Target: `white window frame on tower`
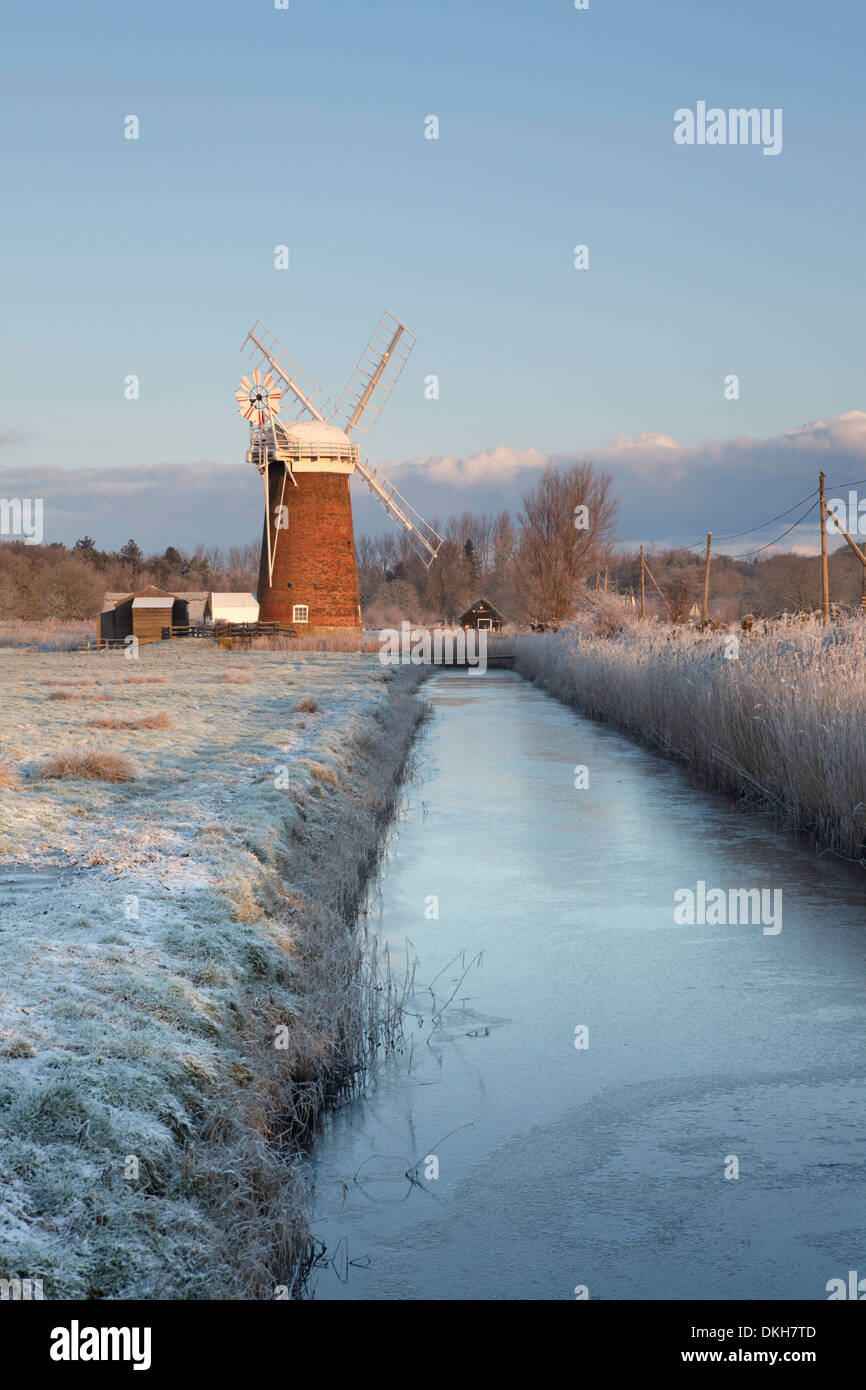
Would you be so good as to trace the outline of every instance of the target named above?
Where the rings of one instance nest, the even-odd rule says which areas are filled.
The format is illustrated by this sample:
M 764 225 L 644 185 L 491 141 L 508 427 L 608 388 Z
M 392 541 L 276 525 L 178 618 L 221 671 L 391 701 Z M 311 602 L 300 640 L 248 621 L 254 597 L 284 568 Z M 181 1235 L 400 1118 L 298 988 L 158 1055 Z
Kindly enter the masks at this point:
M 309 606 L 305 604 L 295 604 L 293 607 L 293 623 L 309 623 Z M 305 616 L 299 616 L 302 612 Z

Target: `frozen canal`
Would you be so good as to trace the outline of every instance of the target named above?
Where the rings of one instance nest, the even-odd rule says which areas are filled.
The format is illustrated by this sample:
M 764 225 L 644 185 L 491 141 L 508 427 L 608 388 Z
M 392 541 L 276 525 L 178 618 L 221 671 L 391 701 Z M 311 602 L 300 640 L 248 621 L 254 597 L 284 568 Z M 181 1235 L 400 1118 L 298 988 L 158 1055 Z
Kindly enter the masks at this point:
M 374 900 L 371 923 L 398 963 L 407 939 L 416 965 L 410 1052 L 384 1062 L 368 1094 L 332 1115 L 313 1155 L 317 1202 L 314 1230 L 331 1259 L 315 1273 L 315 1297 L 329 1299 L 574 1299 L 581 1285 L 592 1299 L 827 1299 L 827 1281 L 866 1268 L 863 1203 L 866 1072 L 866 922 L 863 872 L 825 859 L 728 801 L 694 788 L 684 772 L 572 712 L 510 673 L 437 676 L 425 687 L 435 712 L 418 748 L 419 771 Z M 710 888 L 770 888 L 782 891 L 782 931 L 765 931 L 761 925 L 677 925 L 673 895 L 700 882 Z M 575 767 L 588 768 L 589 788 L 575 788 Z

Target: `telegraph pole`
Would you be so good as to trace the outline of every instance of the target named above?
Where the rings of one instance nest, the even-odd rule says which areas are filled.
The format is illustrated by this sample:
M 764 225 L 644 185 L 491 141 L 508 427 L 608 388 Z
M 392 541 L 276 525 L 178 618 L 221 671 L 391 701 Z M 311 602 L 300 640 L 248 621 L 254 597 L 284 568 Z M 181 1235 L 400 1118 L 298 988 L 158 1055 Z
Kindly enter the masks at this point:
M 705 579 L 703 601 L 701 625 L 702 632 L 707 624 L 708 595 L 709 591 L 710 568 L 711 554 L 711 537 L 712 533 L 708 531 L 707 538 Z
M 644 552 L 644 545 L 641 543 L 640 552 L 640 561 L 641 567 L 640 580 L 641 594 L 640 615 L 643 620 L 645 617 L 645 575 Z
M 825 495 L 825 476 L 823 470 L 819 475 L 819 494 L 821 545 L 823 622 L 827 624 L 830 620 L 828 566 L 827 533 L 826 523 L 827 519 Z

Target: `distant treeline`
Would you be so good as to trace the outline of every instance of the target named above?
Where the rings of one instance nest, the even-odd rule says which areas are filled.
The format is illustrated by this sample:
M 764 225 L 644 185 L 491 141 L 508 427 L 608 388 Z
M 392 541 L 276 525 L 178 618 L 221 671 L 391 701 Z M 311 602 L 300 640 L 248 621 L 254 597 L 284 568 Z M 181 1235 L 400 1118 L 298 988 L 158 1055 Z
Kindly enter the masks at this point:
M 820 610 L 822 603 L 821 558 L 786 552 L 740 560 L 721 554 L 712 556 L 708 611 L 711 618 L 727 622 L 751 614 L 757 617 L 775 618 L 787 614 Z M 676 622 L 684 621 L 692 608 L 702 604 L 705 567 L 705 554 L 680 549 L 645 551 L 649 565 Z M 864 569 L 846 545 L 828 557 L 830 603 L 844 611 L 860 611 Z M 607 571 L 607 588 L 640 597 L 640 552 L 619 553 Z M 667 618 L 667 610 L 648 578 L 645 584 L 647 614 Z
M 168 590 L 254 591 L 258 568 L 258 542 L 227 550 L 197 548 L 191 556 L 170 545 L 160 554 L 146 555 L 132 538 L 118 551 L 100 551 L 90 537 L 84 537 L 70 547 L 61 543 L 33 546 L 17 540 L 0 544 L 0 617 L 18 619 L 92 619 L 100 612 L 105 591 L 129 592 L 152 584 Z
M 512 622 L 549 619 L 544 609 L 531 605 L 518 562 L 506 546 L 485 548 L 482 538 L 488 533 L 491 519 L 465 514 L 447 525 L 446 532 L 456 529 L 459 534 L 443 548 L 438 562 L 428 571 L 392 537 L 362 540 L 357 544 L 364 620 L 375 626 L 392 626 L 401 615 L 423 623 L 460 615 L 477 597 L 486 597 Z M 788 613 L 819 610 L 822 603 L 820 557 L 782 553 L 743 561 L 720 554 L 712 557 L 709 617 L 727 622 L 749 615 L 772 618 Z M 646 559 L 667 604 L 660 598 L 648 577 L 645 582 L 645 602 L 647 615 L 686 621 L 692 608 L 703 604 L 704 556 L 680 549 L 646 548 Z M 612 550 L 578 580 L 577 589 L 601 587 L 640 599 L 640 551 Z M 863 568 L 846 546 L 829 557 L 830 602 L 846 611 L 860 610 Z M 503 521 L 499 535 L 509 536 Z
M 394 626 L 404 619 L 425 624 L 455 620 L 480 596 L 490 601 L 513 623 L 539 622 L 557 625 L 573 616 L 581 591 L 598 585 L 640 598 L 640 554 L 617 546 L 615 532 L 617 505 L 609 478 L 585 464 L 566 469 L 546 468 L 524 497 L 519 513 L 480 514 L 467 511 L 433 527 L 445 538 L 436 561 L 427 569 L 401 529 L 376 537 L 360 536 L 356 545 L 363 616 L 370 627 Z M 225 550 L 198 547 L 191 555 L 169 545 L 162 553 L 146 555 L 132 538 L 117 551 L 102 551 L 87 535 L 70 547 L 57 543 L 34 547 L 17 540 L 0 544 L 0 617 L 27 619 L 92 619 L 100 610 L 104 593 L 155 585 L 168 590 L 256 591 L 259 541 Z M 725 622 L 750 614 L 765 617 L 817 609 L 821 603 L 820 559 L 788 552 L 739 560 L 720 554 L 712 558 L 709 616 Z M 703 597 L 704 559 L 702 552 L 648 548 L 645 555 L 665 602 L 646 579 L 647 614 L 683 621 Z M 831 602 L 851 611 L 860 607 L 863 569 L 845 546 L 830 557 Z

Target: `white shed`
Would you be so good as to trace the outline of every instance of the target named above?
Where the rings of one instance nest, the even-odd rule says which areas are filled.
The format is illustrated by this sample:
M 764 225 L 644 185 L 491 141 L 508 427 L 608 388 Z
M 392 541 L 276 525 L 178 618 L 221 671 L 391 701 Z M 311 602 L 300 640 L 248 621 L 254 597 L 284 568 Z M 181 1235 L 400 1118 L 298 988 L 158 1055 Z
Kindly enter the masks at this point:
M 251 593 L 226 593 L 210 592 L 205 607 L 205 621 L 213 622 L 246 623 L 257 623 L 259 614 L 259 603 Z

